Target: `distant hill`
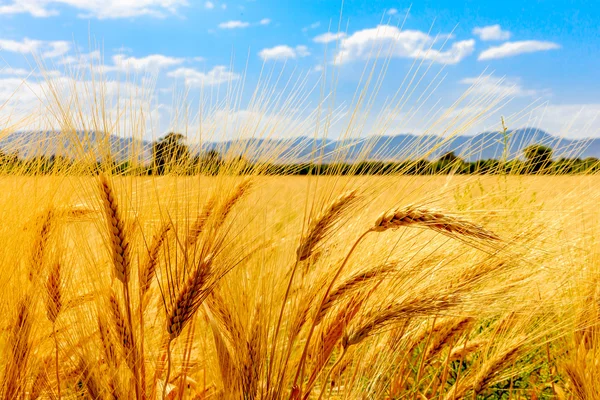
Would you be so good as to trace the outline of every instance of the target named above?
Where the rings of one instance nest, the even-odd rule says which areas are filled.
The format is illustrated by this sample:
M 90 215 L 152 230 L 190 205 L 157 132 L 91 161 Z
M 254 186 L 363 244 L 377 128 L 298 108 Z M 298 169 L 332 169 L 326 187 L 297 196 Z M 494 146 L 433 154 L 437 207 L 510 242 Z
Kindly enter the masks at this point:
M 349 162 L 361 160 L 395 161 L 425 157 L 429 159 L 435 159 L 446 152 L 451 151 L 466 160 L 489 159 L 502 157 L 503 149 L 503 138 L 501 132 L 483 132 L 474 136 L 456 136 L 450 139 L 432 135 L 422 136 L 411 134 L 403 134 L 392 136 L 375 136 L 363 139 L 353 139 L 337 140 L 300 137 L 289 139 L 244 139 L 221 142 L 208 142 L 201 146 L 190 144 L 192 154 L 215 150 L 223 154 L 240 155 L 252 160 L 261 159 L 282 163 L 306 162 L 314 160 L 326 163 L 343 160 Z M 152 144 L 148 141 L 92 132 L 78 132 L 73 135 L 67 135 L 54 131 L 47 132 L 17 132 L 0 139 L 0 148 L 6 152 L 17 151 L 21 157 L 61 155 L 71 158 L 84 154 L 99 159 L 108 148 L 115 160 L 124 160 L 134 154 L 146 161 L 150 161 Z M 523 148 L 531 144 L 542 144 L 552 147 L 556 158 L 561 157 L 579 158 L 593 157 L 600 158 L 600 139 L 570 139 L 560 138 L 534 128 L 527 128 L 509 131 L 508 158 L 520 157 Z

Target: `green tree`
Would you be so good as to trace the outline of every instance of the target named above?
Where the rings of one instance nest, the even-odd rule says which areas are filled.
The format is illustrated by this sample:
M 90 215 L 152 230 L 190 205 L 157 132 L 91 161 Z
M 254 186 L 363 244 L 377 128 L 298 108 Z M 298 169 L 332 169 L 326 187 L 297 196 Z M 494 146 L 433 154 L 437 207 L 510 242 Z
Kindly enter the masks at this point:
M 183 143 L 185 139 L 184 135 L 178 133 L 170 132 L 153 144 L 153 173 L 161 175 L 179 168 L 188 166 L 190 153 L 187 144 Z
M 542 172 L 552 165 L 553 150 L 550 147 L 538 144 L 528 146 L 522 150 L 526 160 L 527 172 L 532 173 Z

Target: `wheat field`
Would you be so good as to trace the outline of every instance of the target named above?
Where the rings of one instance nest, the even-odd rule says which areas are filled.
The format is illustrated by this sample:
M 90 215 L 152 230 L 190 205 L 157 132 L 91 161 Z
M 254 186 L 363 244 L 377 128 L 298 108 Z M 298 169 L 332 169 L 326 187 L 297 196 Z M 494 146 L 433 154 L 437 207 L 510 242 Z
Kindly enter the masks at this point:
M 599 390 L 598 339 L 598 176 L 414 176 L 308 177 L 252 175 L 133 177 L 102 174 L 95 176 L 0 176 L 1 302 L 2 321 L 0 366 L 3 398 L 180 399 L 325 399 L 458 399 L 462 398 L 511 399 L 537 398 L 594 399 Z

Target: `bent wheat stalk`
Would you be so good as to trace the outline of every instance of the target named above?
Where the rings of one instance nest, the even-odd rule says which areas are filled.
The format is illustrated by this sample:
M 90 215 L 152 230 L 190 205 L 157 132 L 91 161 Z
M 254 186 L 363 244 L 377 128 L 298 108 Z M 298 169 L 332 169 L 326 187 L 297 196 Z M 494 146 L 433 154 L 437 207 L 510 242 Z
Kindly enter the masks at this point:
M 296 374 L 292 386 L 292 392 L 298 387 L 297 383 L 303 381 L 303 375 L 306 357 L 310 342 L 318 320 L 318 316 L 322 313 L 325 305 L 335 283 L 343 271 L 351 256 L 358 246 L 370 232 L 382 232 L 391 229 L 396 229 L 402 226 L 423 226 L 453 236 L 464 236 L 492 240 L 499 240 L 498 236 L 473 223 L 437 212 L 411 207 L 407 207 L 382 214 L 376 221 L 374 225 L 362 234 L 356 240 L 338 269 L 335 273 L 317 309 L 315 318 L 308 333 L 304 349 L 300 358 Z M 386 320 L 384 315 L 382 321 L 374 321 L 375 325 Z M 302 387 L 299 386 L 299 396 L 302 397 Z M 308 253 L 298 251 L 299 257 Z
M 272 342 L 273 344 L 269 359 L 266 390 L 269 391 L 270 387 L 271 374 L 275 355 L 275 350 L 280 329 L 285 309 L 291 290 L 299 263 L 309 258 L 317 246 L 326 236 L 338 221 L 345 211 L 358 197 L 356 189 L 338 196 L 311 224 L 307 234 L 301 239 L 300 244 L 297 250 L 297 255 L 288 283 L 281 307 Z
M 390 229 L 395 229 L 405 226 L 422 226 L 445 234 L 454 235 L 460 235 L 480 239 L 497 241 L 501 239 L 495 233 L 491 232 L 476 224 L 441 212 L 410 206 L 409 207 L 398 209 L 382 214 L 376 221 L 373 231 L 381 232 Z

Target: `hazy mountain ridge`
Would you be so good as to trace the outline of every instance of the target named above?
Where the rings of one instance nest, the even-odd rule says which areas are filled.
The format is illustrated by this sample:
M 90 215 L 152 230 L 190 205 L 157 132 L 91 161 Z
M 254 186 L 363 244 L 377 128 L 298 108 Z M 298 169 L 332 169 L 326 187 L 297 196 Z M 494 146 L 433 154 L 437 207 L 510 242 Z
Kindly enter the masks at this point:
M 189 145 L 191 153 L 195 155 L 211 150 L 234 156 L 241 155 L 251 160 L 262 159 L 280 163 L 291 163 L 312 161 L 317 160 L 326 163 L 337 161 L 355 162 L 361 160 L 394 161 L 421 158 L 434 159 L 449 151 L 453 151 L 465 160 L 472 161 L 479 159 L 501 159 L 504 150 L 503 135 L 499 132 L 483 132 L 474 136 L 456 136 L 450 139 L 432 135 L 421 136 L 412 134 L 401 134 L 393 136 L 377 136 L 361 139 L 350 139 L 338 140 L 301 137 L 286 139 L 245 139 Z M 150 161 L 152 152 L 152 143 L 148 141 L 102 134 L 94 132 L 78 132 L 74 135 L 64 135 L 57 131 L 46 132 L 17 132 L 0 139 L 0 148 L 5 152 L 18 152 L 21 157 L 61 155 L 72 158 L 83 153 L 98 158 L 104 156 L 99 151 L 109 148 L 114 159 L 121 160 L 129 158 L 131 154 L 135 154 L 141 159 Z M 508 131 L 509 137 L 507 152 L 508 158 L 519 157 L 526 146 L 538 143 L 552 147 L 556 158 L 562 157 L 579 158 L 593 157 L 600 158 L 600 139 L 572 139 L 560 138 L 543 131 L 531 128 Z

